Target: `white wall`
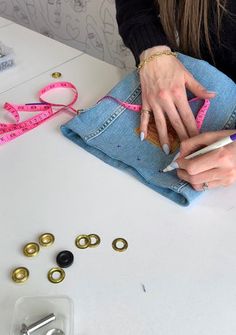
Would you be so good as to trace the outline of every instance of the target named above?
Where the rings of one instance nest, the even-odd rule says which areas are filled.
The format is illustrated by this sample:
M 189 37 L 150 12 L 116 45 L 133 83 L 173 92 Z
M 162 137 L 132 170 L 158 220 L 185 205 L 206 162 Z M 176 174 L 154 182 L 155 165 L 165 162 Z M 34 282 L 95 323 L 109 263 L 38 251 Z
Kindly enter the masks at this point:
M 129 70 L 134 67 L 134 62 L 133 57 L 130 52 L 124 45 L 119 35 L 115 15 L 115 0 L 0 0 L 0 16 L 4 17 L 66 44 L 81 50 L 100 59 L 104 60 L 125 70 Z

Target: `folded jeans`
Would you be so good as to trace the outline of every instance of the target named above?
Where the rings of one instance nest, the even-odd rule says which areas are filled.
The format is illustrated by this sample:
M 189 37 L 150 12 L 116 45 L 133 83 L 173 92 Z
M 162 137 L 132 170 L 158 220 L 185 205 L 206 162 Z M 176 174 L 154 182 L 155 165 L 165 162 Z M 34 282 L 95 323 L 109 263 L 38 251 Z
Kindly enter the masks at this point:
M 64 125 L 61 126 L 62 133 L 71 140 L 86 150 L 110 165 L 126 171 L 133 175 L 144 184 L 173 201 L 183 206 L 189 205 L 202 192 L 197 192 L 186 182 L 178 178 L 176 172 L 163 173 L 159 172 L 172 161 L 177 152 L 179 143 L 175 132 L 170 129 L 169 135 L 171 143 L 172 150 L 171 154 L 167 156 L 163 151 L 159 142 L 155 124 L 151 123 L 149 129 L 148 136 L 145 141 L 140 141 L 139 132 L 140 115 L 127 109 L 120 105 L 112 99 L 104 99 L 74 118 Z M 216 98 L 212 99 L 209 109 L 202 125 L 201 132 L 212 131 L 223 129 L 235 129 L 236 115 L 236 85 L 232 80 L 208 63 L 182 54 L 178 54 L 178 58 L 193 75 L 207 90 L 217 92 Z M 136 70 L 129 74 L 107 94 L 129 103 L 137 104 L 141 104 L 141 91 L 139 77 Z M 195 101 L 190 104 L 193 114 L 196 115 L 202 103 L 201 101 Z M 194 97 L 191 92 L 187 92 L 189 100 Z

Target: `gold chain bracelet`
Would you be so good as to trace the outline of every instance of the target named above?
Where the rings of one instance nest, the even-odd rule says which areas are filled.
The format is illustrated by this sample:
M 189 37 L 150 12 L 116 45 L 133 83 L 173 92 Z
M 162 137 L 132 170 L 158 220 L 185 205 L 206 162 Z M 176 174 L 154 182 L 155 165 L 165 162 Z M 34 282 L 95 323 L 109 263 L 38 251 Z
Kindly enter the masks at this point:
M 177 53 L 175 52 L 173 52 L 169 50 L 164 50 L 160 52 L 157 52 L 151 55 L 145 59 L 141 62 L 140 63 L 138 66 L 138 71 L 140 71 L 143 66 L 147 63 L 148 63 L 154 59 L 154 58 L 164 55 L 168 55 L 177 57 Z

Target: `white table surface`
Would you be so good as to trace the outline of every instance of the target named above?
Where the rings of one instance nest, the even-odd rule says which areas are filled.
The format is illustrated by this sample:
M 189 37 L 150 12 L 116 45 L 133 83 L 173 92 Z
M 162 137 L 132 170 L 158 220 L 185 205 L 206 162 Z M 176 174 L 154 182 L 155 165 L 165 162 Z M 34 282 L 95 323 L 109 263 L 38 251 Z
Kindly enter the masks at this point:
M 73 299 L 75 306 L 75 334 L 84 335 L 220 335 L 235 335 L 236 329 L 236 222 L 236 186 L 207 192 L 188 208 L 182 208 L 149 189 L 128 175 L 105 164 L 62 136 L 59 129 L 60 125 L 70 118 L 69 114 L 64 113 L 14 141 L 0 148 L 0 237 L 0 334 L 9 334 L 13 310 L 16 299 L 23 296 L 52 295 L 67 295 Z M 59 66 L 55 63 L 55 69 L 63 73 L 63 79 L 73 82 L 78 88 L 80 95 L 79 107 L 89 106 L 106 93 L 121 77 L 120 71 L 114 67 L 84 54 Z M 34 77 L 30 75 L 16 87 L 14 79 L 6 92 L 0 94 L 0 105 L 7 101 L 18 103 L 34 101 L 38 90 L 52 80 L 46 59 L 46 63 Z M 47 271 L 55 264 L 55 254 L 64 249 L 70 249 L 75 255 L 75 264 L 66 270 L 66 279 L 61 284 L 53 285 L 46 280 Z M 21 248 L 26 242 L 35 241 L 42 232 L 52 232 L 56 238 L 55 246 L 41 252 L 35 259 L 27 259 L 22 255 Z M 83 233 L 97 233 L 102 240 L 100 247 L 84 250 L 77 249 L 74 244 L 75 237 Z M 28 267 L 31 273 L 30 279 L 23 285 L 15 285 L 10 278 L 10 269 L 20 265 Z M 130 245 L 125 253 L 117 253 L 110 246 L 115 237 L 125 237 Z M 21 63 L 12 70 L 12 77 L 16 79 L 21 68 Z M 28 44 L 24 38 L 24 49 L 27 54 Z M 42 37 L 33 32 L 35 40 Z M 15 35 L 16 45 L 20 39 Z M 34 66 L 33 55 L 30 60 Z M 11 36 L 12 44 L 15 36 Z
M 24 27 L 17 24 L 7 24 L 0 27 L 0 41 L 9 47 L 13 48 L 15 55 L 15 60 L 17 69 L 11 68 L 7 72 L 3 71 L 1 73 L 1 78 L 0 93 L 4 92 L 13 87 L 16 87 L 23 82 L 34 78 L 43 73 L 51 69 L 53 71 L 54 68 L 82 54 L 82 52 L 58 42 L 43 35 L 34 32 Z
M 13 22 L 4 18 L 0 17 L 0 28 L 8 25 L 15 24 Z

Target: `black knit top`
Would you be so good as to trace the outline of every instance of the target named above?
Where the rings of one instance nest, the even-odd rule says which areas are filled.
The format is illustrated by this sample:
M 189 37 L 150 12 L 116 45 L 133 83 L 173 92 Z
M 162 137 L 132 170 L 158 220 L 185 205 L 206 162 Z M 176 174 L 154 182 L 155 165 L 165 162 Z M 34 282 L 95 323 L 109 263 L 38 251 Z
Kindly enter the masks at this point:
M 158 10 L 154 4 L 154 0 L 116 0 L 117 20 L 120 34 L 125 44 L 132 52 L 138 65 L 139 61 L 139 56 L 145 49 L 159 45 L 166 45 L 171 46 L 163 30 L 160 20 Z M 230 77 L 236 82 L 236 0 L 228 0 L 226 7 L 231 14 L 229 15 L 224 14 L 222 21 L 220 36 L 221 40 L 221 44 L 219 45 L 216 34 L 215 15 L 216 0 L 212 0 L 212 8 L 211 15 L 209 18 L 209 28 L 212 48 L 216 67 Z M 204 42 L 202 42 L 200 51 L 203 59 L 214 65 L 213 61 L 208 51 L 207 46 Z

